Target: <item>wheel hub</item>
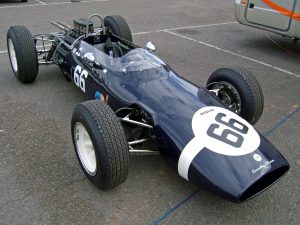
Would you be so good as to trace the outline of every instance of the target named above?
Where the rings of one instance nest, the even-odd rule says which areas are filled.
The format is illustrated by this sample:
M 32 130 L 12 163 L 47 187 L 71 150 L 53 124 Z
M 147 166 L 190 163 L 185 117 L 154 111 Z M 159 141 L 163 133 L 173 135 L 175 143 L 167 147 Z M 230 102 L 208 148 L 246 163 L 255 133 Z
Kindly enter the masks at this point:
M 82 164 L 85 169 L 86 172 L 93 176 L 96 174 L 97 168 L 97 163 L 96 159 L 95 150 L 91 139 L 86 129 L 82 123 L 80 122 L 76 122 L 74 129 L 74 133 L 76 148 L 78 155 Z
M 11 39 L 8 39 L 8 48 L 10 59 L 14 72 L 17 72 L 18 71 L 18 67 L 16 55 L 15 49 L 13 43 Z
M 215 93 L 219 99 L 233 111 L 238 114 L 241 112 L 241 99 L 238 92 L 235 87 L 231 84 L 227 82 L 223 81 L 219 81 L 221 82 L 212 83 L 212 84 L 208 86 L 208 90 L 209 90 Z

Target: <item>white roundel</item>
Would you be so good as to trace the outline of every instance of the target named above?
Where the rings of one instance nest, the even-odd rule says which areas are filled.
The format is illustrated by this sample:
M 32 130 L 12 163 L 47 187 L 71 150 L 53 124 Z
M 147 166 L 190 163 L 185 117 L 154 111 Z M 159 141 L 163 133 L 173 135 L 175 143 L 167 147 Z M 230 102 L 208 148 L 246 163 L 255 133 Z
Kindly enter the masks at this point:
M 178 173 L 184 178 L 188 180 L 188 170 L 193 160 L 197 155 L 201 151 L 205 148 L 216 153 L 229 156 L 239 156 L 248 154 L 255 151 L 260 146 L 260 137 L 254 128 L 245 120 L 240 117 L 236 114 L 226 109 L 212 106 L 200 108 L 195 114 L 192 119 L 192 128 L 194 133 L 194 137 L 190 141 L 184 148 L 181 153 L 178 163 Z
M 192 120 L 192 128 L 195 136 L 194 138 L 202 142 L 204 141 L 204 143 L 199 143 L 199 145 L 203 146 L 214 152 L 225 155 L 234 156 L 245 155 L 250 153 L 254 151 L 259 147 L 260 143 L 260 138 L 258 134 L 254 128 L 245 120 L 233 112 L 223 108 L 211 106 L 201 108 L 195 113 Z

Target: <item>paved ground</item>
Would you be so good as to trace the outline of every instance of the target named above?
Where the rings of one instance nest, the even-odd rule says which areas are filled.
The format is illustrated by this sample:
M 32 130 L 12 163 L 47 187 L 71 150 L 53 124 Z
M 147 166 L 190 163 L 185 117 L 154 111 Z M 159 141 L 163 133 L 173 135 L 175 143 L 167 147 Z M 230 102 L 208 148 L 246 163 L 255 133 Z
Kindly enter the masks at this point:
M 299 150 L 300 112 L 300 74 L 299 59 L 300 43 L 294 44 L 288 39 L 234 23 L 233 0 L 163 0 L 126 0 L 89 1 L 78 3 L 71 3 L 66 0 L 30 0 L 26 3 L 0 1 L 0 179 L 0 224 L 176 224 L 300 224 L 300 155 Z M 74 106 L 86 98 L 71 83 L 67 83 L 56 66 L 41 68 L 35 84 L 23 85 L 14 78 L 6 51 L 6 32 L 10 25 L 25 24 L 34 34 L 56 30 L 48 22 L 53 19 L 71 23 L 73 18 L 82 17 L 94 13 L 99 13 L 103 15 L 120 14 L 126 18 L 134 34 L 134 41 L 141 45 L 150 40 L 156 44 L 158 54 L 176 70 L 186 78 L 199 85 L 203 85 L 209 76 L 215 69 L 225 66 L 243 66 L 255 73 L 263 89 L 265 97 L 265 109 L 263 115 L 256 128 L 267 134 L 269 140 L 275 144 L 291 163 L 291 169 L 287 176 L 266 192 L 251 201 L 239 205 L 231 203 L 214 196 L 191 184 L 186 182 L 167 166 L 160 156 L 131 157 L 129 177 L 127 182 L 113 190 L 104 192 L 97 189 L 87 180 L 81 171 L 75 157 L 70 135 L 70 118 Z M 291 52 L 284 51 L 268 39 L 267 35 L 281 46 Z

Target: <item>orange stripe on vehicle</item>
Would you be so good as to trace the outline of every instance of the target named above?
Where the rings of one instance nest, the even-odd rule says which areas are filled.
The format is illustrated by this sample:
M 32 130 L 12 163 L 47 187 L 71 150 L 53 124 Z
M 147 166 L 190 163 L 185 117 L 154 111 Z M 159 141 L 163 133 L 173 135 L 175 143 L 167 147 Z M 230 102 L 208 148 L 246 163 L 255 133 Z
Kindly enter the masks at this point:
M 248 0 L 241 0 L 241 4 L 244 5 L 246 5 Z
M 278 5 L 270 0 L 262 0 L 262 2 L 269 6 L 269 7 L 285 16 L 286 16 L 294 20 L 300 21 L 300 14 L 298 13 L 293 12 L 282 7 Z

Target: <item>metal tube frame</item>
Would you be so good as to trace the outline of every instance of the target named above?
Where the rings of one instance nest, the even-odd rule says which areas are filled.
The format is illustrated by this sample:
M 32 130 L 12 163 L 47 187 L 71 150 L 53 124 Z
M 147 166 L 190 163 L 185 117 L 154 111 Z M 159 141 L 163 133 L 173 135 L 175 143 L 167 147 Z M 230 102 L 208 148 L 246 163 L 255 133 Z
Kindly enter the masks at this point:
M 100 15 L 96 14 L 93 14 L 88 17 L 88 21 L 86 27 L 86 37 L 90 36 L 89 35 L 89 24 L 92 18 L 95 17 L 99 18 L 100 19 L 103 31 L 103 35 L 104 34 L 106 33 L 104 23 L 104 21 Z
M 134 146 L 135 145 L 147 142 L 150 139 L 146 138 L 144 138 L 142 139 L 129 142 L 128 141 L 129 151 L 130 153 L 138 155 L 148 155 L 159 154 L 159 151 L 148 150 L 144 149 L 135 149 Z M 135 108 L 122 108 L 115 111 L 115 114 L 123 110 L 130 110 L 130 113 L 128 114 L 124 117 L 119 117 L 120 121 L 139 126 L 150 129 L 153 129 L 153 126 L 149 125 L 149 124 L 137 121 L 130 119 L 130 116 L 135 112 Z
M 44 56 L 38 58 L 38 61 L 39 65 L 45 65 L 54 64 L 53 60 L 52 62 L 47 60 L 47 55 L 50 50 L 45 48 L 45 47 L 49 44 L 45 45 L 45 41 L 51 43 L 51 45 L 54 43 L 59 43 L 58 46 L 64 45 L 66 47 L 70 50 L 72 50 L 77 42 L 82 39 L 89 36 L 89 23 L 91 19 L 95 17 L 99 18 L 102 27 L 100 27 L 97 31 L 97 33 L 103 32 L 103 34 L 106 34 L 106 28 L 105 30 L 104 20 L 100 15 L 96 14 L 93 14 L 88 17 L 88 22 L 86 26 L 86 34 L 79 37 L 70 45 L 63 40 L 63 37 L 73 30 L 73 28 L 69 25 L 63 22 L 57 21 L 50 21 L 51 24 L 65 32 L 61 32 L 51 33 L 49 35 L 41 34 L 36 35 L 32 38 L 34 38 L 36 42 L 41 41 L 42 43 L 41 50 L 36 46 L 38 55 L 42 55 Z M 94 33 L 90 35 L 95 35 Z
M 45 47 L 51 46 L 56 41 L 54 40 L 49 38 L 49 36 L 42 34 L 38 34 L 33 37 L 35 41 L 37 54 L 38 56 L 38 64 L 41 65 L 48 65 L 53 64 L 53 61 L 49 61 L 47 60 L 48 54 L 50 50 L 51 49 L 49 49 Z M 38 42 L 39 41 L 41 42 L 41 46 L 37 46 Z M 50 44 L 45 44 L 48 42 Z
M 153 129 L 153 127 L 152 126 L 145 123 L 140 122 L 138 121 L 132 120 L 129 118 L 134 112 L 135 111 L 131 111 L 128 115 L 123 118 L 121 118 L 119 119 L 123 122 L 129 123 L 143 127 L 151 129 Z

